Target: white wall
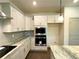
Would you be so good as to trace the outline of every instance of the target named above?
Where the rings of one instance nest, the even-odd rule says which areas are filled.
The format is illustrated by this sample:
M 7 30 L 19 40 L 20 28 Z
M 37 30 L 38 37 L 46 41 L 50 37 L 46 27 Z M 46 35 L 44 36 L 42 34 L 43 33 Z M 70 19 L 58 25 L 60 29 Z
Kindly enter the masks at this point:
M 79 26 L 78 28 L 79 22 L 79 18 L 72 18 L 70 19 L 69 20 L 69 44 L 72 45 L 79 45 Z
M 48 32 L 47 35 L 47 42 L 48 46 L 56 44 L 61 44 L 62 46 L 63 42 L 63 39 L 64 41 L 63 36 L 64 36 L 63 33 L 64 35 L 63 30 L 63 24 L 55 24 L 51 23 L 53 24 L 48 24 L 47 31 Z
M 64 10 L 64 44 L 67 45 L 69 44 L 69 19 L 75 17 L 79 17 L 79 7 L 65 7 Z
M 59 38 L 59 25 L 57 24 L 48 24 L 48 32 L 47 37 L 48 35 L 47 42 L 48 46 L 56 44 L 58 44 Z

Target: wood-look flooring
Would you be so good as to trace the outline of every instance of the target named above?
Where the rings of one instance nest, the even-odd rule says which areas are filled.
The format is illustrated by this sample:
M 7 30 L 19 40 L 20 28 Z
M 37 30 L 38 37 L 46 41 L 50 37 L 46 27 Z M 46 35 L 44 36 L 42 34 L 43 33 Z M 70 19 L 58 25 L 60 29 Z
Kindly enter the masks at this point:
M 28 55 L 27 54 L 26 59 L 50 59 L 50 51 L 30 51 Z

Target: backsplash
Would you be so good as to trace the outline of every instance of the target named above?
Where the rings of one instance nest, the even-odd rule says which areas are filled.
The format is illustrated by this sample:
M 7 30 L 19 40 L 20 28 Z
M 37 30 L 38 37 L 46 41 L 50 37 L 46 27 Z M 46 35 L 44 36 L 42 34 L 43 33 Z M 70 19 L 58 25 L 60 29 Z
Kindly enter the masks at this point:
M 26 31 L 13 33 L 3 33 L 2 30 L 2 21 L 4 20 L 0 20 L 0 46 L 3 45 L 10 45 L 20 41 L 23 40 L 23 39 L 28 37 L 29 36 L 33 36 L 34 32 L 33 34 L 33 31 Z
M 4 34 L 6 38 L 7 40 L 8 38 L 9 44 L 13 44 L 27 37 L 24 35 L 24 32 L 18 32 L 16 33 L 12 33 Z
M 18 42 L 24 39 L 25 38 L 32 36 L 33 36 L 33 31 L 23 31 L 25 32 L 20 32 L 12 33 L 4 34 L 7 39 L 8 39 L 9 43 L 9 44 L 13 44 Z

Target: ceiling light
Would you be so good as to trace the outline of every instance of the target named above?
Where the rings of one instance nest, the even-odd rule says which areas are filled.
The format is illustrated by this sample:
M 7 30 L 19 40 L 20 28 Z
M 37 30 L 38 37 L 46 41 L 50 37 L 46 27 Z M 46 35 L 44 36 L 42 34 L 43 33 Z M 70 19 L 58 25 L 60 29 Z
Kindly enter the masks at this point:
M 79 1 L 77 0 L 73 0 L 73 3 L 77 3 Z
M 34 7 L 37 3 L 36 1 L 33 1 L 33 2 Z

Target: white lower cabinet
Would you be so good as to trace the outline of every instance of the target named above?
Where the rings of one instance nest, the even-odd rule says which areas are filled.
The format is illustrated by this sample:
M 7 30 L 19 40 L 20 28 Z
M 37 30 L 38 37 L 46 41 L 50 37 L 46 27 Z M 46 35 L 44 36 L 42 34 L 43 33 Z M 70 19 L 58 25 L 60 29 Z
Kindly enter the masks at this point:
M 20 41 L 20 45 L 19 43 L 18 46 L 14 49 L 1 58 L 2 59 L 25 59 L 31 48 L 30 43 L 30 38 L 28 38 L 26 39 L 21 42 Z
M 20 47 L 19 47 L 17 51 L 13 54 L 11 55 L 10 59 L 25 59 L 24 54 L 24 47 L 22 46 Z
M 31 47 L 30 42 L 30 38 L 27 38 L 24 43 L 24 50 L 25 58 L 29 52 L 31 48 L 30 45 Z

